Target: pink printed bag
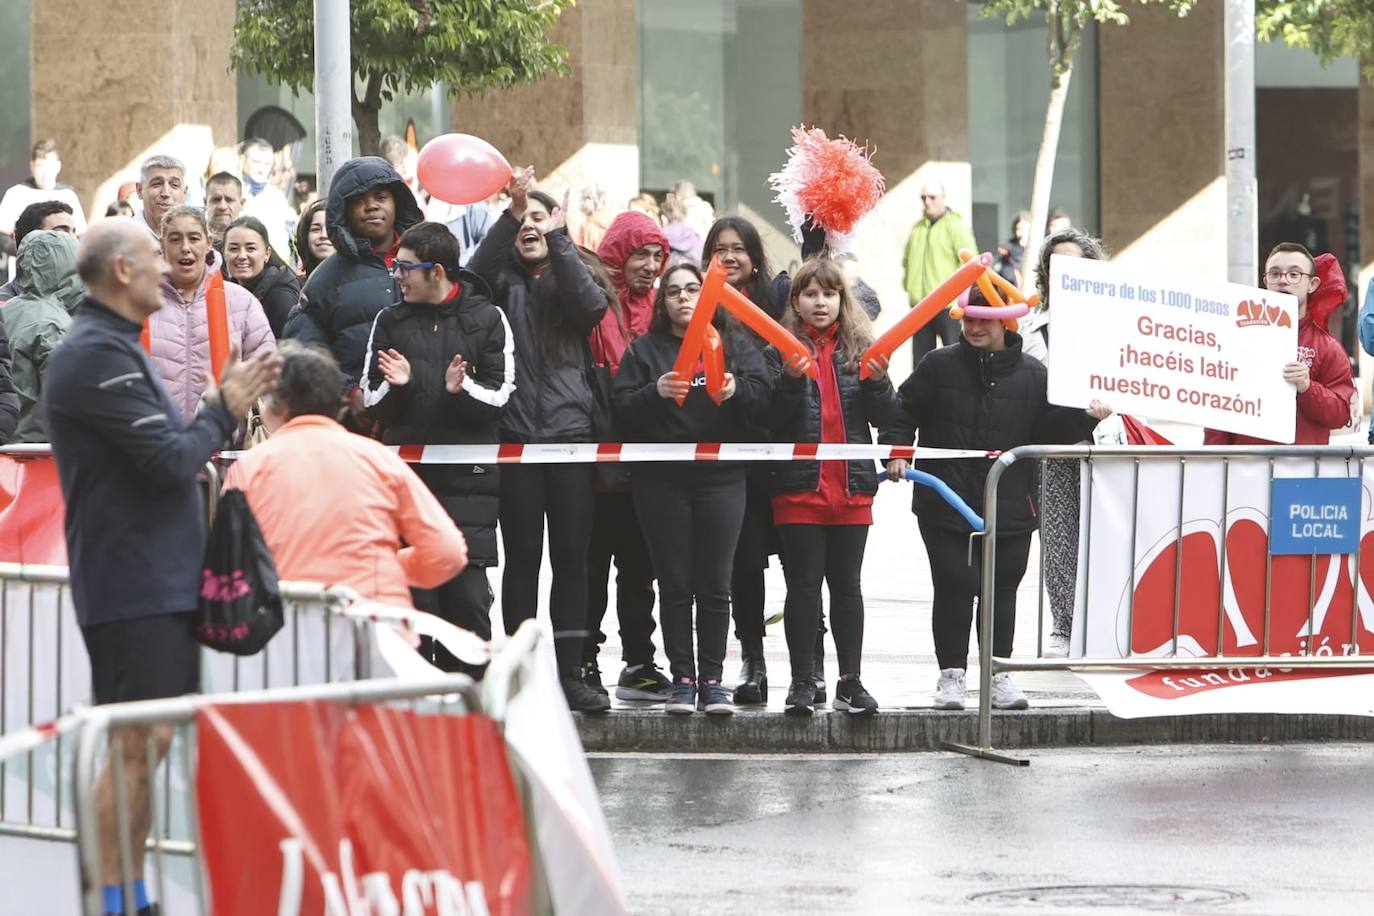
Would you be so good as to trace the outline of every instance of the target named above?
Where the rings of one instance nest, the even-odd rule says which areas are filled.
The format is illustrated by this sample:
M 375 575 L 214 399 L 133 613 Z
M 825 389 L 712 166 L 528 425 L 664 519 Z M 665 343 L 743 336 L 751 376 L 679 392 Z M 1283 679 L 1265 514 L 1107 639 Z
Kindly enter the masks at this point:
M 243 492 L 234 488 L 222 495 L 208 541 L 203 565 L 198 606 L 200 617 L 196 632 L 198 640 L 209 648 L 238 655 L 252 655 L 261 650 L 284 623 L 283 611 L 275 562 Z

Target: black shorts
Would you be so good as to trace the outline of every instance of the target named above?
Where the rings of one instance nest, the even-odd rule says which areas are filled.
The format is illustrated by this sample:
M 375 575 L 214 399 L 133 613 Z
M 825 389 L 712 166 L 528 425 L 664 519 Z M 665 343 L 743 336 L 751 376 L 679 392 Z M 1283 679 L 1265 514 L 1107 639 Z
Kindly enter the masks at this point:
M 198 692 L 201 648 L 194 635 L 198 614 L 194 612 L 182 612 L 106 622 L 84 627 L 82 631 L 90 660 L 94 704 L 102 704 L 173 697 Z

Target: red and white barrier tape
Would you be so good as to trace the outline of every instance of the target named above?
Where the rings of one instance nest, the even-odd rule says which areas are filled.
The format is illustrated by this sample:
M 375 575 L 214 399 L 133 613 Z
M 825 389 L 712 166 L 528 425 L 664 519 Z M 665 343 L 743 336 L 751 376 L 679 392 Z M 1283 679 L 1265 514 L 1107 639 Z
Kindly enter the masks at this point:
M 909 446 L 809 443 L 554 443 L 546 444 L 414 445 L 392 446 L 406 462 L 418 464 L 551 464 L 574 463 L 637 463 L 715 461 L 768 461 L 934 459 L 994 458 L 1001 452 L 969 449 L 922 448 Z M 238 451 L 219 452 L 220 459 L 233 460 L 246 453 Z
M 0 763 L 13 756 L 29 752 L 45 743 L 69 732 L 82 723 L 85 718 L 85 711 L 78 711 L 61 716 L 55 720 L 30 726 L 17 731 L 0 736 Z

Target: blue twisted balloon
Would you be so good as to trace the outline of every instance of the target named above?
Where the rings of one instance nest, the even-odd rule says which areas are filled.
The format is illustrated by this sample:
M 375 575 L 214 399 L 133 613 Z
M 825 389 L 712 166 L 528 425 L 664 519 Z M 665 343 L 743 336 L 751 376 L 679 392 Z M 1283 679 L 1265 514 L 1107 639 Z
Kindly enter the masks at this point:
M 942 480 L 929 473 L 909 468 L 905 473 L 906 479 L 918 484 L 927 486 L 933 489 L 954 509 L 969 523 L 973 530 L 979 533 L 983 533 L 985 528 L 983 519 L 956 493 Z

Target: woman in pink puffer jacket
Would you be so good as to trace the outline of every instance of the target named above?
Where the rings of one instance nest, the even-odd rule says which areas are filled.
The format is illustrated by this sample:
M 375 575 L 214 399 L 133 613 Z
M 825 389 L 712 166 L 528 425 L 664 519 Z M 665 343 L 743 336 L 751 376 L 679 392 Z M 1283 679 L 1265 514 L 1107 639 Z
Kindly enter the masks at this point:
M 149 318 L 148 330 L 151 360 L 186 422 L 195 415 L 201 398 L 211 381 L 211 360 L 206 295 L 211 276 L 220 272 L 222 260 L 211 246 L 211 239 L 203 211 L 191 206 L 179 206 L 168 212 L 162 222 L 162 251 L 170 268 L 162 280 L 163 307 Z M 231 282 L 224 284 L 229 343 L 245 361 L 261 350 L 275 350 L 275 343 L 266 314 L 257 299 L 244 288 Z

